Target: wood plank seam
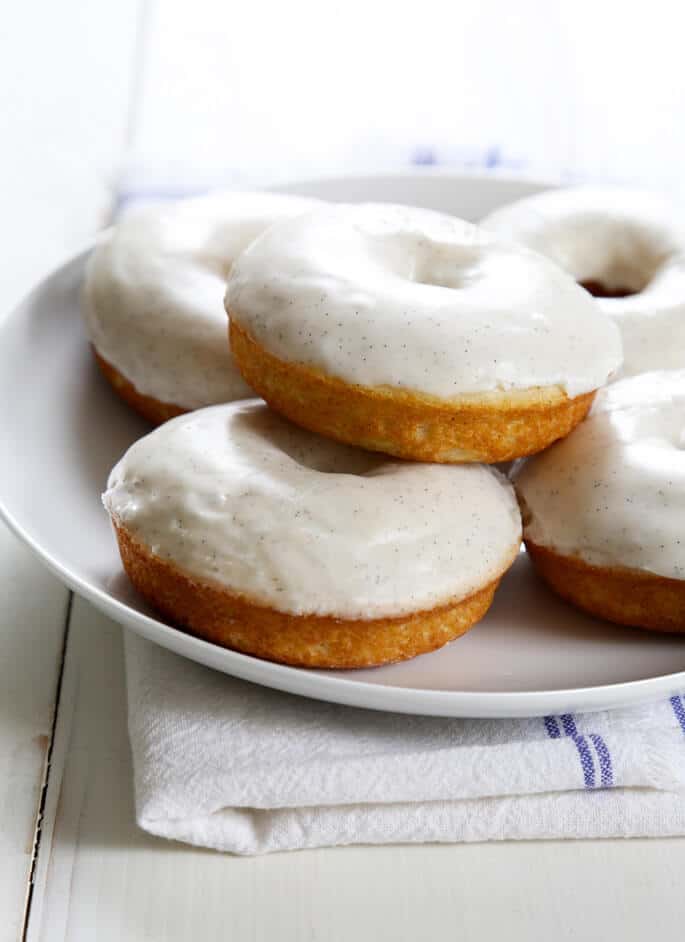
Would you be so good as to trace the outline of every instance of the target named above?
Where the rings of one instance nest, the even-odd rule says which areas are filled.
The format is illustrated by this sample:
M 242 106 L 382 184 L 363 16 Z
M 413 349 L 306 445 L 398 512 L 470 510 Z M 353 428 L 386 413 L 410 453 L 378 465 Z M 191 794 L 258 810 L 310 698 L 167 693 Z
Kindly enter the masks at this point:
M 53 751 L 59 714 L 64 672 L 68 643 L 70 622 L 74 596 L 73 592 L 69 591 L 64 617 L 63 638 L 54 699 L 54 707 L 51 719 L 50 737 L 41 780 L 40 796 L 35 821 L 30 871 L 26 892 L 26 897 L 22 921 L 21 940 L 25 942 L 27 935 L 32 903 L 36 871 L 41 842 L 43 821 L 49 785 Z
M 46 834 L 44 825 L 49 791 L 56 774 L 61 778 L 62 769 L 54 767 L 54 751 L 60 713 L 63 703 L 63 685 L 69 642 L 74 593 L 70 591 L 68 595 L 64 623 L 62 644 L 48 747 L 46 755 L 41 780 L 40 796 L 35 819 L 30 873 L 27 885 L 21 932 L 22 942 L 27 940 L 32 913 L 36 909 L 33 905 L 40 853 L 50 853 L 51 833 Z M 139 0 L 136 12 L 135 34 L 129 66 L 131 77 L 123 131 L 122 150 L 125 155 L 130 149 L 138 129 L 140 92 L 144 75 L 150 19 L 150 0 Z M 99 223 L 110 224 L 114 201 L 111 197 L 105 219 Z

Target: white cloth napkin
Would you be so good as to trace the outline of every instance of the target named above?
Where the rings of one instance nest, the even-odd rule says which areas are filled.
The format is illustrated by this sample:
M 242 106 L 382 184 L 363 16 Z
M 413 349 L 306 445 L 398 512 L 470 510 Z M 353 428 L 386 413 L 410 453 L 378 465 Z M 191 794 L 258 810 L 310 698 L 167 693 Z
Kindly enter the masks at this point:
M 317 702 L 255 686 L 202 667 L 128 633 L 125 640 L 130 735 L 134 765 L 137 820 L 141 828 L 161 836 L 241 854 L 356 843 L 445 842 L 521 839 L 685 835 L 685 700 L 680 695 L 643 707 L 601 713 L 516 720 L 459 720 L 389 714 Z

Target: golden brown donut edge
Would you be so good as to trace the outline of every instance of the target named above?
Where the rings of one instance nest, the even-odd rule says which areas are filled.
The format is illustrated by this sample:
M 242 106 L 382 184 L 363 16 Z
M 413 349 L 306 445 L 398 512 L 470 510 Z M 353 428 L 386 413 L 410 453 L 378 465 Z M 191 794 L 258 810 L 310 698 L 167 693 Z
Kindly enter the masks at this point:
M 512 548 L 510 559 L 500 574 L 467 597 L 450 601 L 434 608 L 389 618 L 347 619 L 318 615 L 293 615 L 261 605 L 224 587 L 195 578 L 170 562 L 154 555 L 119 522 L 114 520 L 114 527 L 124 568 L 139 594 L 173 624 L 212 643 L 261 658 L 294 666 L 322 668 L 365 668 L 403 660 L 432 651 L 461 636 L 486 614 L 501 578 L 518 554 L 518 545 Z
M 245 380 L 274 409 L 302 427 L 342 442 L 412 460 L 446 463 L 486 462 L 491 463 L 508 461 L 535 453 L 568 434 L 585 416 L 591 407 L 595 390 L 570 399 L 560 387 L 545 387 L 456 397 L 450 400 L 443 400 L 414 391 L 354 385 L 305 365 L 278 359 L 255 340 L 230 316 L 229 336 L 232 353 Z

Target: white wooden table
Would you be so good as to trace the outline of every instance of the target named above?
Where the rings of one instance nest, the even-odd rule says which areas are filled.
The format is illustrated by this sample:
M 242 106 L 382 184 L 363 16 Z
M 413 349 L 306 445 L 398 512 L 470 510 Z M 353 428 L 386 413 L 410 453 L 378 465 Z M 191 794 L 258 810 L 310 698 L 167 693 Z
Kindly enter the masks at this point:
M 0 582 L 3 603 L 0 630 L 0 940 L 113 940 L 204 939 L 260 940 L 495 939 L 644 939 L 655 933 L 661 942 L 681 937 L 685 915 L 685 840 L 522 843 L 499 845 L 329 849 L 248 859 L 234 858 L 157 840 L 137 830 L 133 816 L 130 760 L 126 735 L 121 630 L 57 583 L 0 524 Z M 7 127 L 0 156 L 4 192 L 0 231 L 4 259 L 0 303 L 6 311 L 33 280 L 75 248 L 101 222 L 108 200 L 108 177 L 135 127 L 141 72 L 140 10 L 135 0 L 106 5 L 64 0 L 58 5 L 13 5 L 11 37 L 0 55 L 0 114 Z M 70 37 L 67 51 L 54 37 Z

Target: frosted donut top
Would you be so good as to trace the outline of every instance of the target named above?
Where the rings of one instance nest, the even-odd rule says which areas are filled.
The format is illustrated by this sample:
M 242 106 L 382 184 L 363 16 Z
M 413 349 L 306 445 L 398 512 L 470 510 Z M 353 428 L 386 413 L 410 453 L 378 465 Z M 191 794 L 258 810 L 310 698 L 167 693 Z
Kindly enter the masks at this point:
M 111 515 L 155 554 L 195 577 L 218 584 L 264 605 L 294 614 L 327 614 L 353 618 L 383 617 L 426 609 L 467 596 L 498 577 L 516 553 L 520 539 L 520 516 L 512 487 L 498 471 L 481 465 L 453 466 L 392 461 L 380 456 L 345 446 L 293 426 L 255 399 L 201 410 L 170 421 L 135 443 L 111 472 L 103 502 Z
M 685 370 L 647 373 L 620 381 L 599 392 L 590 415 L 567 438 L 524 463 L 515 480 L 516 488 L 524 503 L 524 536 L 564 555 L 574 555 L 593 565 L 630 567 L 678 579 L 685 578 Z
M 363 204 L 327 207 L 277 225 L 257 239 L 233 266 L 225 303 L 232 317 L 262 346 L 282 360 L 306 364 L 350 383 L 408 389 L 445 399 L 469 393 L 559 385 L 572 397 L 601 386 L 621 362 L 620 336 L 614 324 L 600 312 L 594 300 L 550 261 L 453 217 L 421 209 L 391 205 Z
M 258 235 L 273 222 L 310 210 L 316 201 L 278 194 L 221 192 L 198 198 L 130 210 L 112 230 L 106 233 L 89 260 L 84 291 L 84 314 L 90 338 L 98 353 L 128 379 L 140 393 L 188 409 L 254 395 L 241 378 L 229 350 L 223 298 L 227 276 L 236 257 Z
M 623 376 L 663 368 L 685 367 L 685 228 L 673 216 L 673 208 L 650 195 L 620 188 L 600 187 L 578 187 L 548 191 L 511 204 L 487 216 L 480 224 L 502 237 L 511 239 L 548 256 L 579 282 L 601 287 L 606 292 L 625 296 L 596 297 L 597 303 L 618 325 L 622 334 L 624 353 Z

